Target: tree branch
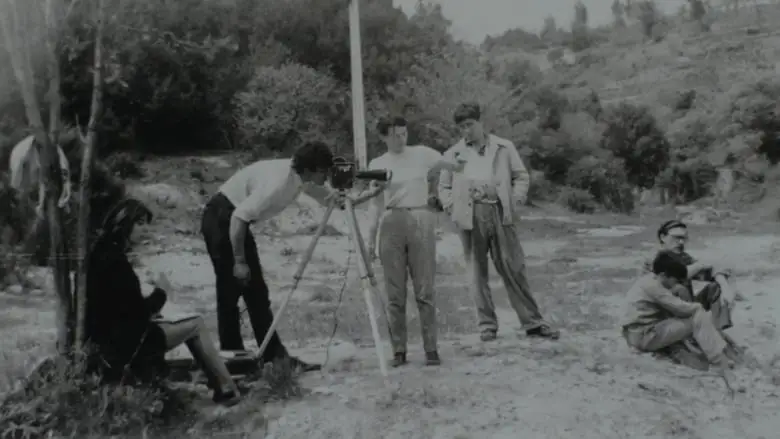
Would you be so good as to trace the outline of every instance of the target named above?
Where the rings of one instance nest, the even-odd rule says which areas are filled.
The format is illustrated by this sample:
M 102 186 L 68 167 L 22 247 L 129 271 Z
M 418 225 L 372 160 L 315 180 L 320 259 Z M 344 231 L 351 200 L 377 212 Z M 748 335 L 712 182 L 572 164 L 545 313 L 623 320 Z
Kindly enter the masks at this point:
M 13 70 L 23 98 L 26 115 L 36 140 L 35 145 L 39 155 L 40 175 L 46 189 L 44 193 L 50 243 L 49 252 L 49 266 L 52 268 L 55 288 L 59 301 L 57 316 L 58 348 L 62 354 L 70 350 L 71 342 L 70 320 L 72 305 L 72 299 L 66 247 L 62 230 L 61 213 L 57 205 L 60 171 L 59 166 L 53 165 L 59 162 L 57 148 L 48 135 L 41 116 L 40 106 L 35 91 L 35 73 L 32 61 L 34 49 L 38 47 L 35 43 L 40 42 L 35 33 L 40 22 L 34 22 L 29 9 L 20 13 L 19 4 L 30 8 L 32 4 L 18 0 L 5 0 L 5 4 L 10 13 L 0 13 L 0 22 L 4 36 L 8 41 L 6 48 L 9 53 Z M 56 40 L 57 33 L 48 29 L 44 33 L 46 41 L 45 48 L 53 47 L 52 39 Z M 48 14 L 52 14 L 53 3 L 47 1 L 42 15 L 48 19 Z M 51 80 L 59 81 L 59 71 Z M 37 229 L 41 224 L 40 220 L 32 227 Z M 54 85 L 55 89 L 59 92 L 59 85 Z M 51 57 L 56 55 L 46 54 Z
M 60 69 L 56 42 L 58 25 L 55 21 L 53 0 L 46 0 L 45 9 L 45 20 L 47 31 L 46 46 L 48 71 L 50 80 L 49 85 L 48 97 L 49 103 L 49 134 L 51 142 L 57 147 L 59 140 L 61 113 L 61 92 Z
M 78 217 L 77 243 L 78 247 L 78 282 L 76 296 L 76 326 L 75 351 L 80 353 L 85 333 L 86 292 L 88 271 L 89 251 L 90 210 L 91 190 L 90 186 L 94 152 L 97 141 L 97 123 L 102 114 L 103 72 L 102 59 L 103 55 L 104 9 L 104 0 L 98 0 L 97 11 L 93 67 L 93 84 L 90 117 L 87 128 L 86 140 L 83 144 L 83 152 L 81 166 L 80 189 L 80 199 Z M 78 127 L 80 137 L 84 139 L 81 133 L 82 128 Z

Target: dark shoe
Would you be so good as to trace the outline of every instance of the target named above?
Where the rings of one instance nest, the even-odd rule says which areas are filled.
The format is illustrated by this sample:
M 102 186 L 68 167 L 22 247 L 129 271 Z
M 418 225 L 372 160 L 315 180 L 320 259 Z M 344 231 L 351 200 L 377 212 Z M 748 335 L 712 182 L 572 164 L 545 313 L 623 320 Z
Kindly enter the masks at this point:
M 214 403 L 227 407 L 233 406 L 237 404 L 241 401 L 241 396 L 235 391 L 229 391 L 215 390 L 212 399 Z
M 538 327 L 530 329 L 526 331 L 526 335 L 530 337 L 548 338 L 549 339 L 556 340 L 560 338 L 560 331 L 552 329 L 549 325 L 543 324 Z
M 398 353 L 394 354 L 394 357 L 391 363 L 391 367 L 392 367 L 396 368 L 404 365 L 408 363 L 407 362 L 406 353 Z
M 480 337 L 481 341 L 485 342 L 497 340 L 497 331 L 490 330 L 486 330 L 481 332 Z
M 290 357 L 290 367 L 300 373 L 304 373 L 321 370 L 322 365 L 313 363 L 308 363 L 301 360 L 295 357 Z
M 439 356 L 438 352 L 434 351 L 432 352 L 426 352 L 425 357 L 426 355 L 426 365 L 429 366 L 437 366 L 441 365 L 441 360 Z
M 681 365 L 702 371 L 707 371 L 709 368 L 709 363 L 705 356 L 701 353 L 699 349 L 684 342 L 681 342 L 670 346 L 666 350 L 666 354 L 673 363 Z

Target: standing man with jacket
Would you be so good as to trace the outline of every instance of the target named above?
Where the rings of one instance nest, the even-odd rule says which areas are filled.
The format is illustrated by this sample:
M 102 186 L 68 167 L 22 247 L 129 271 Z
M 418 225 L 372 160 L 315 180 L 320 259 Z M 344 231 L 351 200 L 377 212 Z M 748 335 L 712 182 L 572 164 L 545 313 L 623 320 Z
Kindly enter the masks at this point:
M 497 339 L 498 325 L 497 316 L 488 281 L 488 253 L 492 257 L 495 268 L 503 280 L 511 304 L 518 316 L 527 335 L 540 338 L 559 339 L 560 333 L 543 320 L 539 307 L 531 292 L 526 275 L 525 256 L 520 242 L 518 226 L 519 210 L 526 200 L 530 182 L 529 173 L 512 142 L 486 132 L 481 121 L 481 109 L 477 103 L 463 103 L 454 112 L 454 121 L 463 135 L 462 139 L 445 153 L 445 159 L 455 160 L 466 159 L 464 171 L 455 173 L 442 169 L 439 182 L 439 196 L 444 209 L 459 229 L 466 259 L 471 268 L 479 328 L 483 342 Z

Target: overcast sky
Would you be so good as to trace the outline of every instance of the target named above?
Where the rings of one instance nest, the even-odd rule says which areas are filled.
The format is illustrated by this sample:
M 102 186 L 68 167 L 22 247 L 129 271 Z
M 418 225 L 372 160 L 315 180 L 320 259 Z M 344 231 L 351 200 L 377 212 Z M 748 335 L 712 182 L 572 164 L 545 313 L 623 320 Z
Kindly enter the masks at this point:
M 535 32 L 540 30 L 545 17 L 552 15 L 561 27 L 568 27 L 573 17 L 575 0 L 434 0 L 433 3 L 440 3 L 446 17 L 453 21 L 452 31 L 455 36 L 477 44 L 481 43 L 486 35 L 500 34 L 508 29 L 518 27 Z M 611 21 L 611 8 L 612 0 L 582 0 L 589 12 L 589 20 L 591 24 L 604 24 Z M 664 11 L 675 12 L 687 0 L 655 0 Z M 417 0 L 394 0 L 395 4 L 400 6 L 407 12 L 412 12 Z

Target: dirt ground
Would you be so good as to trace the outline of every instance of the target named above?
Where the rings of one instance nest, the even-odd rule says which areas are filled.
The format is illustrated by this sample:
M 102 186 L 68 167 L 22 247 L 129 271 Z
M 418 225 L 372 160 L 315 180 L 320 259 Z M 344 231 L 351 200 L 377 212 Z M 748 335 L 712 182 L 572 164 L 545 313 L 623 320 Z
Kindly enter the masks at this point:
M 548 209 L 529 209 L 523 226 L 530 282 L 547 318 L 564 331 L 560 341 L 531 341 L 523 336 L 498 277 L 491 273 L 501 327 L 498 341 L 487 344 L 478 341 L 474 311 L 457 237 L 444 226 L 439 245 L 439 267 L 437 287 L 441 349 L 444 364 L 439 368 L 424 367 L 414 298 L 409 294 L 410 366 L 390 371 L 389 384 L 381 379 L 365 305 L 358 281 L 356 260 L 347 237 L 323 237 L 288 309 L 279 333 L 292 352 L 308 360 L 327 361 L 325 371 L 304 376 L 301 383 L 307 391 L 303 399 L 259 407 L 247 402 L 225 414 L 232 420 L 223 437 L 313 438 L 444 438 L 577 438 L 775 438 L 780 427 L 778 317 L 780 306 L 780 237 L 767 231 L 775 226 L 746 225 L 748 218 L 729 218 L 712 225 L 692 226 L 691 251 L 706 260 L 727 262 L 735 270 L 742 299 L 737 305 L 734 338 L 749 346 L 753 359 L 736 371 L 745 390 L 730 401 L 722 381 L 713 376 L 635 353 L 627 348 L 616 326 L 624 294 L 654 245 L 654 229 L 673 212 L 653 212 L 631 217 L 575 216 Z M 171 221 L 172 212 L 182 212 L 173 204 L 163 208 L 159 229 L 137 253 L 140 275 L 164 270 L 176 288 L 164 312 L 200 312 L 215 327 L 214 276 L 203 244 L 196 233 L 195 222 Z M 50 350 L 54 339 L 54 298 L 45 287 L 33 291 L 0 293 L 1 366 L 7 371 L 0 386 L 6 388 L 43 353 Z M 299 259 L 311 237 L 292 233 L 318 217 L 317 209 L 291 209 L 269 229 L 258 230 L 258 244 L 276 309 L 288 291 Z M 382 289 L 374 299 L 381 327 L 385 327 Z M 338 216 L 332 221 L 338 230 L 344 227 Z M 270 420 L 263 428 L 257 420 L 263 416 Z M 384 352 L 390 353 L 385 332 Z M 381 267 L 375 267 L 381 285 Z

